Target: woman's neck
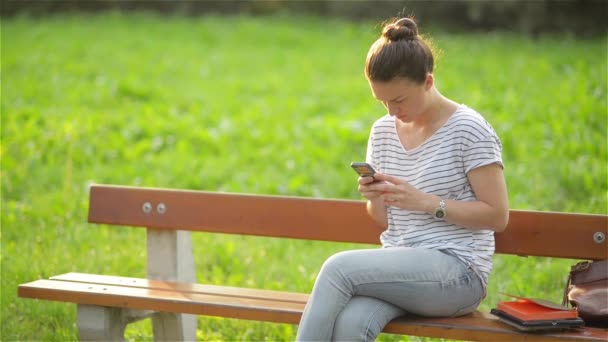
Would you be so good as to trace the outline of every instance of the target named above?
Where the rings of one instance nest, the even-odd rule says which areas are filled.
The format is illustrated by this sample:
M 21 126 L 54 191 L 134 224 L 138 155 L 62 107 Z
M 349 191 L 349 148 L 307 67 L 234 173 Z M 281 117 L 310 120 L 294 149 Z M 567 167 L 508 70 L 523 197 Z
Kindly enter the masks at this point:
M 427 108 L 423 114 L 418 118 L 420 119 L 411 123 L 412 128 L 417 129 L 429 129 L 433 130 L 442 125 L 455 110 L 458 105 L 454 102 L 443 96 L 437 89 L 433 87 L 429 96 Z

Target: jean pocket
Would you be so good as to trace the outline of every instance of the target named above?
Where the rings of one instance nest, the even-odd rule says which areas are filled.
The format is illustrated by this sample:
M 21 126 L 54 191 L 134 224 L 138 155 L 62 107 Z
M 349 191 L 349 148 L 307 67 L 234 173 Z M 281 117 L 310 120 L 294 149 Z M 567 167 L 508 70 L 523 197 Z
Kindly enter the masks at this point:
M 470 267 L 467 271 L 467 278 L 466 285 L 463 286 L 467 288 L 466 292 L 461 292 L 463 298 L 467 298 L 465 303 L 462 304 L 466 306 L 464 306 L 455 311 L 450 317 L 455 317 L 471 313 L 477 309 L 484 297 L 481 281 L 473 271 Z M 473 304 L 467 305 L 472 302 Z

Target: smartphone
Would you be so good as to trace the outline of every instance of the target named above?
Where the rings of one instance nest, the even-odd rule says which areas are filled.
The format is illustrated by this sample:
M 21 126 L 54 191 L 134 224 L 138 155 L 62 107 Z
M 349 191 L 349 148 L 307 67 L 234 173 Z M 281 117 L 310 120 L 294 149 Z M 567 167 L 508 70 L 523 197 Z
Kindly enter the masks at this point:
M 369 164 L 364 162 L 353 162 L 352 161 L 351 166 L 359 176 L 364 177 L 371 177 L 373 178 L 376 172 L 373 167 Z

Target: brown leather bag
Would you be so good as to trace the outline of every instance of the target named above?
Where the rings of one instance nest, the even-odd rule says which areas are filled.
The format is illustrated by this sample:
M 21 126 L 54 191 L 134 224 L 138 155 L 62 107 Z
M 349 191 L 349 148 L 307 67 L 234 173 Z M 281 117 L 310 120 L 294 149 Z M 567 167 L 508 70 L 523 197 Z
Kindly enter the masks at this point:
M 608 259 L 591 262 L 585 261 L 572 266 L 566 286 L 564 294 L 563 305 L 568 303 L 577 309 L 580 317 L 585 321 L 586 325 L 595 325 L 606 326 L 608 323 Z

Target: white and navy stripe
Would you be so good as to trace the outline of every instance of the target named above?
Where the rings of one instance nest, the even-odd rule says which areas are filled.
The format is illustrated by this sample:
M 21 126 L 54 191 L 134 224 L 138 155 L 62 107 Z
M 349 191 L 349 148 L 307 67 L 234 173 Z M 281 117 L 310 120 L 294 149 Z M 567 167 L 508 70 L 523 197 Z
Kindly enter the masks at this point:
M 394 118 L 387 114 L 375 122 L 370 135 L 367 152 L 367 162 L 373 165 L 380 172 L 404 179 L 419 190 L 428 193 L 434 194 L 442 198 L 465 201 L 477 201 L 467 177 L 468 172 L 478 167 L 495 163 L 503 166 L 501 156 L 502 146 L 497 135 L 489 123 L 478 113 L 464 105 L 460 105 L 443 126 L 419 146 L 407 151 L 400 141 L 397 132 Z M 494 252 L 494 235 L 492 230 L 472 230 L 437 219 L 427 213 L 410 211 L 390 206 L 387 210 L 388 227 L 380 236 L 383 247 L 407 246 L 442 250 L 454 256 L 475 270 L 482 280 L 485 288 L 492 266 L 492 256 Z

